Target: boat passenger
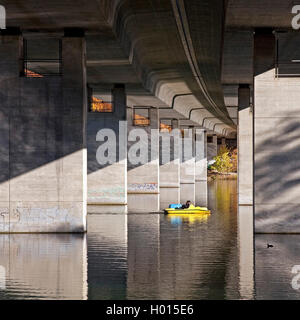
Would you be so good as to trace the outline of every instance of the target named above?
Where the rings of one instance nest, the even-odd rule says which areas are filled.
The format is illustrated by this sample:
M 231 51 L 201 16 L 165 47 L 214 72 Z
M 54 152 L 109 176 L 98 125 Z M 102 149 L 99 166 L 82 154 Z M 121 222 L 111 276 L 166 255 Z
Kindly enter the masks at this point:
M 190 200 L 189 200 L 185 203 L 187 204 L 182 205 L 181 209 L 187 209 L 192 205 Z

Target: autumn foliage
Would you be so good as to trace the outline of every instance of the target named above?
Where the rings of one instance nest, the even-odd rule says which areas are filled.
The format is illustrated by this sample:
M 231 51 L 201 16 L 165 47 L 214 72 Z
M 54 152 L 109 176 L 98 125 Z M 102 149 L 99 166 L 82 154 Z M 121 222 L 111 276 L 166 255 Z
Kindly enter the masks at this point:
M 230 172 L 237 172 L 237 149 L 231 150 L 226 147 L 227 146 L 222 146 L 219 151 L 217 156 L 215 157 L 214 158 L 215 162 L 211 167 L 211 169 L 216 171 L 219 173 L 223 174 L 227 174 Z

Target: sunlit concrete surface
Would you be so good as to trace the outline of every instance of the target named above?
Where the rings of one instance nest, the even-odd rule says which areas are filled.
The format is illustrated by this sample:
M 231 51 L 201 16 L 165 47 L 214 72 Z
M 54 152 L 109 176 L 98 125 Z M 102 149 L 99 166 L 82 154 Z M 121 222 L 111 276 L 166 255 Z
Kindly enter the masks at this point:
M 240 86 L 238 93 L 239 97 L 238 120 L 238 174 L 238 205 L 253 205 L 253 138 L 253 108 L 251 108 L 250 99 L 251 94 L 249 85 Z

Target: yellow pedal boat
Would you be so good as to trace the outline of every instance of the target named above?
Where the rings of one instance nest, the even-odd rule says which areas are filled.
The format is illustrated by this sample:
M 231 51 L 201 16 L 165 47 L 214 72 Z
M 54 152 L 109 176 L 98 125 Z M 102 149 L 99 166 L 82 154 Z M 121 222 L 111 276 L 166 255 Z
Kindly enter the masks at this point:
M 212 212 L 205 207 L 196 207 L 192 205 L 187 209 L 182 209 L 168 208 L 164 210 L 165 214 L 179 215 L 186 214 L 209 214 Z

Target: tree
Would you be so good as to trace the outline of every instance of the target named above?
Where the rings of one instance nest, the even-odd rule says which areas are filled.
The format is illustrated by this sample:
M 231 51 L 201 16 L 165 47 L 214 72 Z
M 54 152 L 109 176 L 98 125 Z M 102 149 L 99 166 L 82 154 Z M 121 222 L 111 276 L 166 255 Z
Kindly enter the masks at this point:
M 212 166 L 211 168 L 222 174 L 231 172 L 233 166 L 229 153 L 230 152 L 226 146 L 222 146 L 219 151 L 218 156 L 214 157 L 215 162 Z

